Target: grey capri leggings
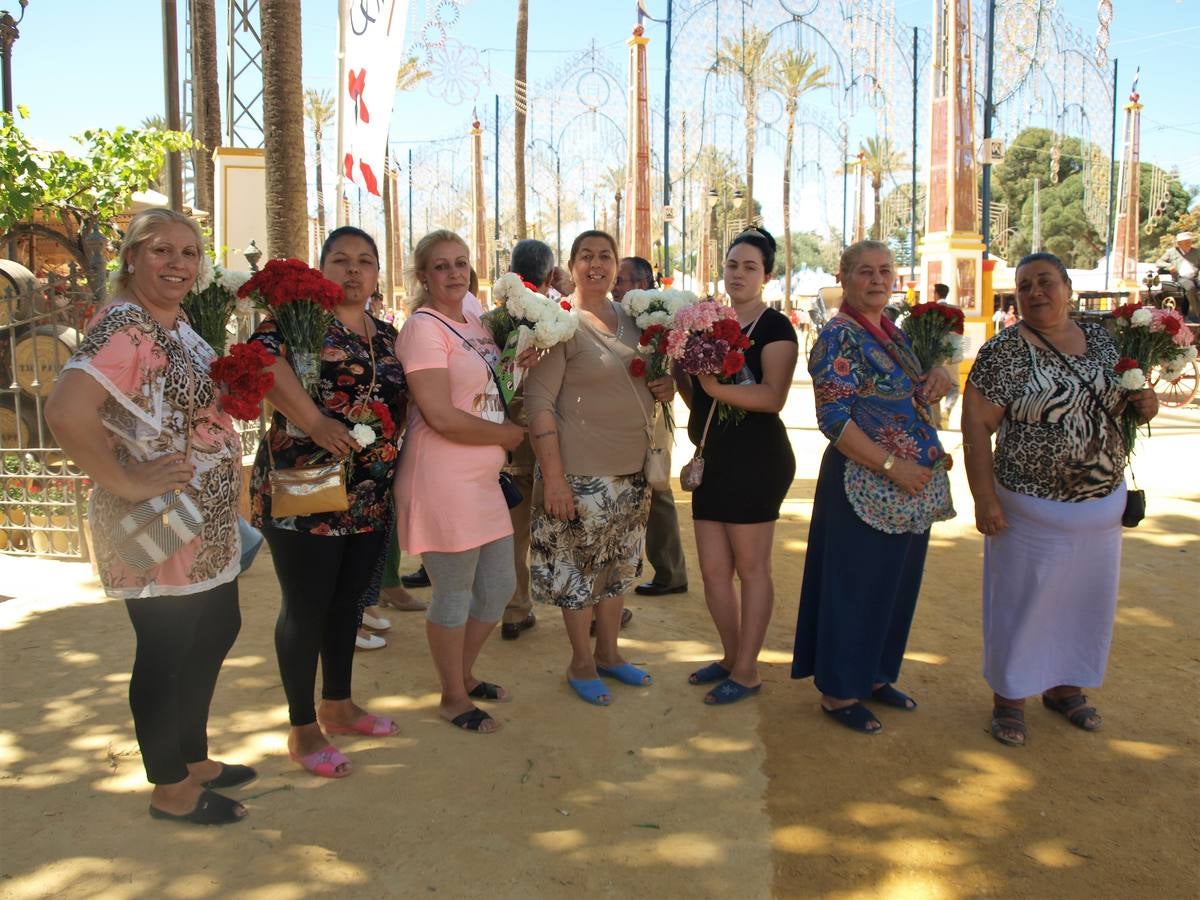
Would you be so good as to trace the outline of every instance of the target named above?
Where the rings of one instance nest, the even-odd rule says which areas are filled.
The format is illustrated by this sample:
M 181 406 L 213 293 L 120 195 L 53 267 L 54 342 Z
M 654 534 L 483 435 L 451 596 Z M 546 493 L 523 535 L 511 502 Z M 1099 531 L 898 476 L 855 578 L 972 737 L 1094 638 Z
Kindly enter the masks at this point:
M 516 587 L 516 579 L 513 554 L 513 539 L 511 535 L 473 549 L 452 553 L 425 551 L 421 559 L 431 582 L 433 596 L 427 612 L 427 621 L 449 629 L 465 626 L 468 617 L 482 623 L 492 623 L 499 620 Z

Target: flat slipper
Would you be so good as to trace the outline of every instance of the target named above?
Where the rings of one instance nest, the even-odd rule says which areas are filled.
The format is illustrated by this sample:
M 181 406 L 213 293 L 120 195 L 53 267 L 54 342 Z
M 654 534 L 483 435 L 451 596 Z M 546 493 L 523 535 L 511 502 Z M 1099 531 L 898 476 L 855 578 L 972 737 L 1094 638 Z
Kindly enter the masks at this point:
M 352 773 L 352 769 L 346 769 L 339 772 L 339 766 L 350 765 L 350 760 L 330 744 L 322 749 L 302 757 L 295 753 L 289 752 L 290 758 L 312 774 L 321 777 L 335 779 L 346 777 Z
M 238 815 L 237 811 L 242 805 L 238 802 L 209 790 L 203 790 L 194 809 L 187 814 L 173 814 L 150 805 L 149 814 L 152 818 L 201 825 L 225 825 L 240 821 L 246 815 Z
M 473 708 L 449 720 L 451 724 L 461 729 L 476 732 L 489 733 L 491 732 L 481 732 L 480 726 L 487 721 L 493 721 L 492 717 L 487 713 L 477 708 Z
M 689 675 L 688 680 L 690 684 L 697 685 L 707 684 L 722 681 L 728 678 L 731 673 L 717 662 L 713 662 Z
M 368 736 L 389 736 L 396 733 L 397 728 L 393 720 L 385 717 L 368 714 L 364 714 L 351 724 L 347 725 L 321 724 L 324 731 L 330 735 L 339 735 L 356 734 Z
M 821 705 L 822 711 L 839 723 L 852 730 L 866 734 L 876 734 L 882 731 L 882 724 L 867 707 L 858 702 L 851 705 L 832 710 Z M 879 726 L 875 728 L 869 727 L 873 723 Z
M 474 699 L 497 702 L 508 702 L 511 698 L 508 694 L 501 695 L 502 687 L 496 684 L 484 681 L 480 681 L 477 685 L 468 692 L 468 697 Z
M 252 782 L 257 776 L 257 772 L 249 766 L 234 764 L 223 764 L 220 773 L 214 778 L 201 784 L 204 789 L 225 789 L 238 787 Z
M 747 697 L 753 696 L 759 693 L 762 687 L 761 683 L 753 687 L 743 685 L 728 677 L 711 691 L 705 695 L 704 702 L 709 705 L 723 705 L 735 703 Z
M 567 677 L 568 683 L 581 699 L 593 705 L 602 706 L 608 706 L 611 702 L 611 698 L 604 683 L 598 679 L 574 679 Z M 600 699 L 603 697 L 610 697 L 606 700 Z
M 872 692 L 872 697 L 887 706 L 910 711 L 915 710 L 918 705 L 915 700 L 897 689 L 892 685 L 886 683 Z
M 612 668 L 597 665 L 597 670 L 600 675 L 615 678 L 625 684 L 633 686 L 648 686 L 653 683 L 653 678 L 649 674 L 630 663 L 625 662 L 620 665 Z

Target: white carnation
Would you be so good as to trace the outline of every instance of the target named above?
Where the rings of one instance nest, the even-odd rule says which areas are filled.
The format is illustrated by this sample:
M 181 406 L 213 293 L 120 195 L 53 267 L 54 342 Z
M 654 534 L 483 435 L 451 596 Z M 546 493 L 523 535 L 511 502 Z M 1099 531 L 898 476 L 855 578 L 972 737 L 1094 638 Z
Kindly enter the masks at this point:
M 198 274 L 192 289 L 195 293 L 200 293 L 207 289 L 212 283 L 214 279 L 214 265 L 207 253 L 202 253 Z
M 1121 375 L 1120 383 L 1122 388 L 1132 391 L 1140 390 L 1146 386 L 1146 380 L 1145 375 L 1140 368 L 1135 368 L 1124 371 Z
M 216 278 L 221 287 L 231 294 L 235 294 L 250 278 L 250 273 L 236 270 L 230 270 L 218 267 Z
M 372 444 L 376 441 L 377 437 L 375 430 L 371 426 L 361 423 L 354 425 L 350 432 L 351 436 L 360 447 L 364 449 Z
M 1196 359 L 1198 354 L 1197 347 L 1193 344 L 1184 348 L 1183 355 L 1187 361 L 1192 361 Z
M 1133 327 L 1149 327 L 1153 319 L 1153 315 L 1149 309 L 1145 308 L 1139 308 L 1133 312 L 1130 322 Z
M 507 306 L 510 297 L 517 294 L 521 294 L 527 291 L 520 276 L 511 271 L 500 276 L 493 286 L 493 296 L 495 300 Z

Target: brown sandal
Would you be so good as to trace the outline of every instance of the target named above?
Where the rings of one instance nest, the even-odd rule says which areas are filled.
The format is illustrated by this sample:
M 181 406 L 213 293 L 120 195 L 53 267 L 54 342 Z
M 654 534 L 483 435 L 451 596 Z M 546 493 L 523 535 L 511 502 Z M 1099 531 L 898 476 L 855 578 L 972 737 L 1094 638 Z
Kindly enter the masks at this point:
M 1026 734 L 1026 728 L 1023 708 L 1014 706 L 996 705 L 993 709 L 990 730 L 992 737 L 999 742 L 1008 746 L 1019 747 L 1025 746 Z M 1021 736 L 1019 740 L 1005 735 L 1005 731 L 1013 732 Z
M 1043 705 L 1048 709 L 1061 715 L 1073 725 L 1083 730 L 1091 732 L 1100 729 L 1103 723 L 1102 719 L 1095 708 L 1087 704 L 1087 696 L 1081 692 L 1057 698 L 1045 693 L 1042 696 Z M 1088 719 L 1096 719 L 1095 724 L 1089 724 Z

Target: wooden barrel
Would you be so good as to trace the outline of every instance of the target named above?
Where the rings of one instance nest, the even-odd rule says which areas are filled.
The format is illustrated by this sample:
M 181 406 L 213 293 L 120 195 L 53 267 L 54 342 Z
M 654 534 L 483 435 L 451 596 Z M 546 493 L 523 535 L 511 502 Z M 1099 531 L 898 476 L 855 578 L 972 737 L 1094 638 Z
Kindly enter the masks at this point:
M 13 361 L 13 367 L 16 380 L 26 392 L 44 397 L 49 394 L 60 370 L 77 347 L 82 336 L 78 328 L 62 325 L 43 325 L 35 328 L 16 343 Z
M 35 292 L 39 290 L 40 286 L 33 273 L 20 264 L 8 259 L 0 259 L 0 328 L 29 317 Z
M 0 398 L 0 448 L 5 449 L 30 448 L 37 444 L 37 434 L 36 413 L 33 401 L 27 400 L 21 404 L 21 410 L 19 418 L 17 413 L 15 403 L 11 397 Z

